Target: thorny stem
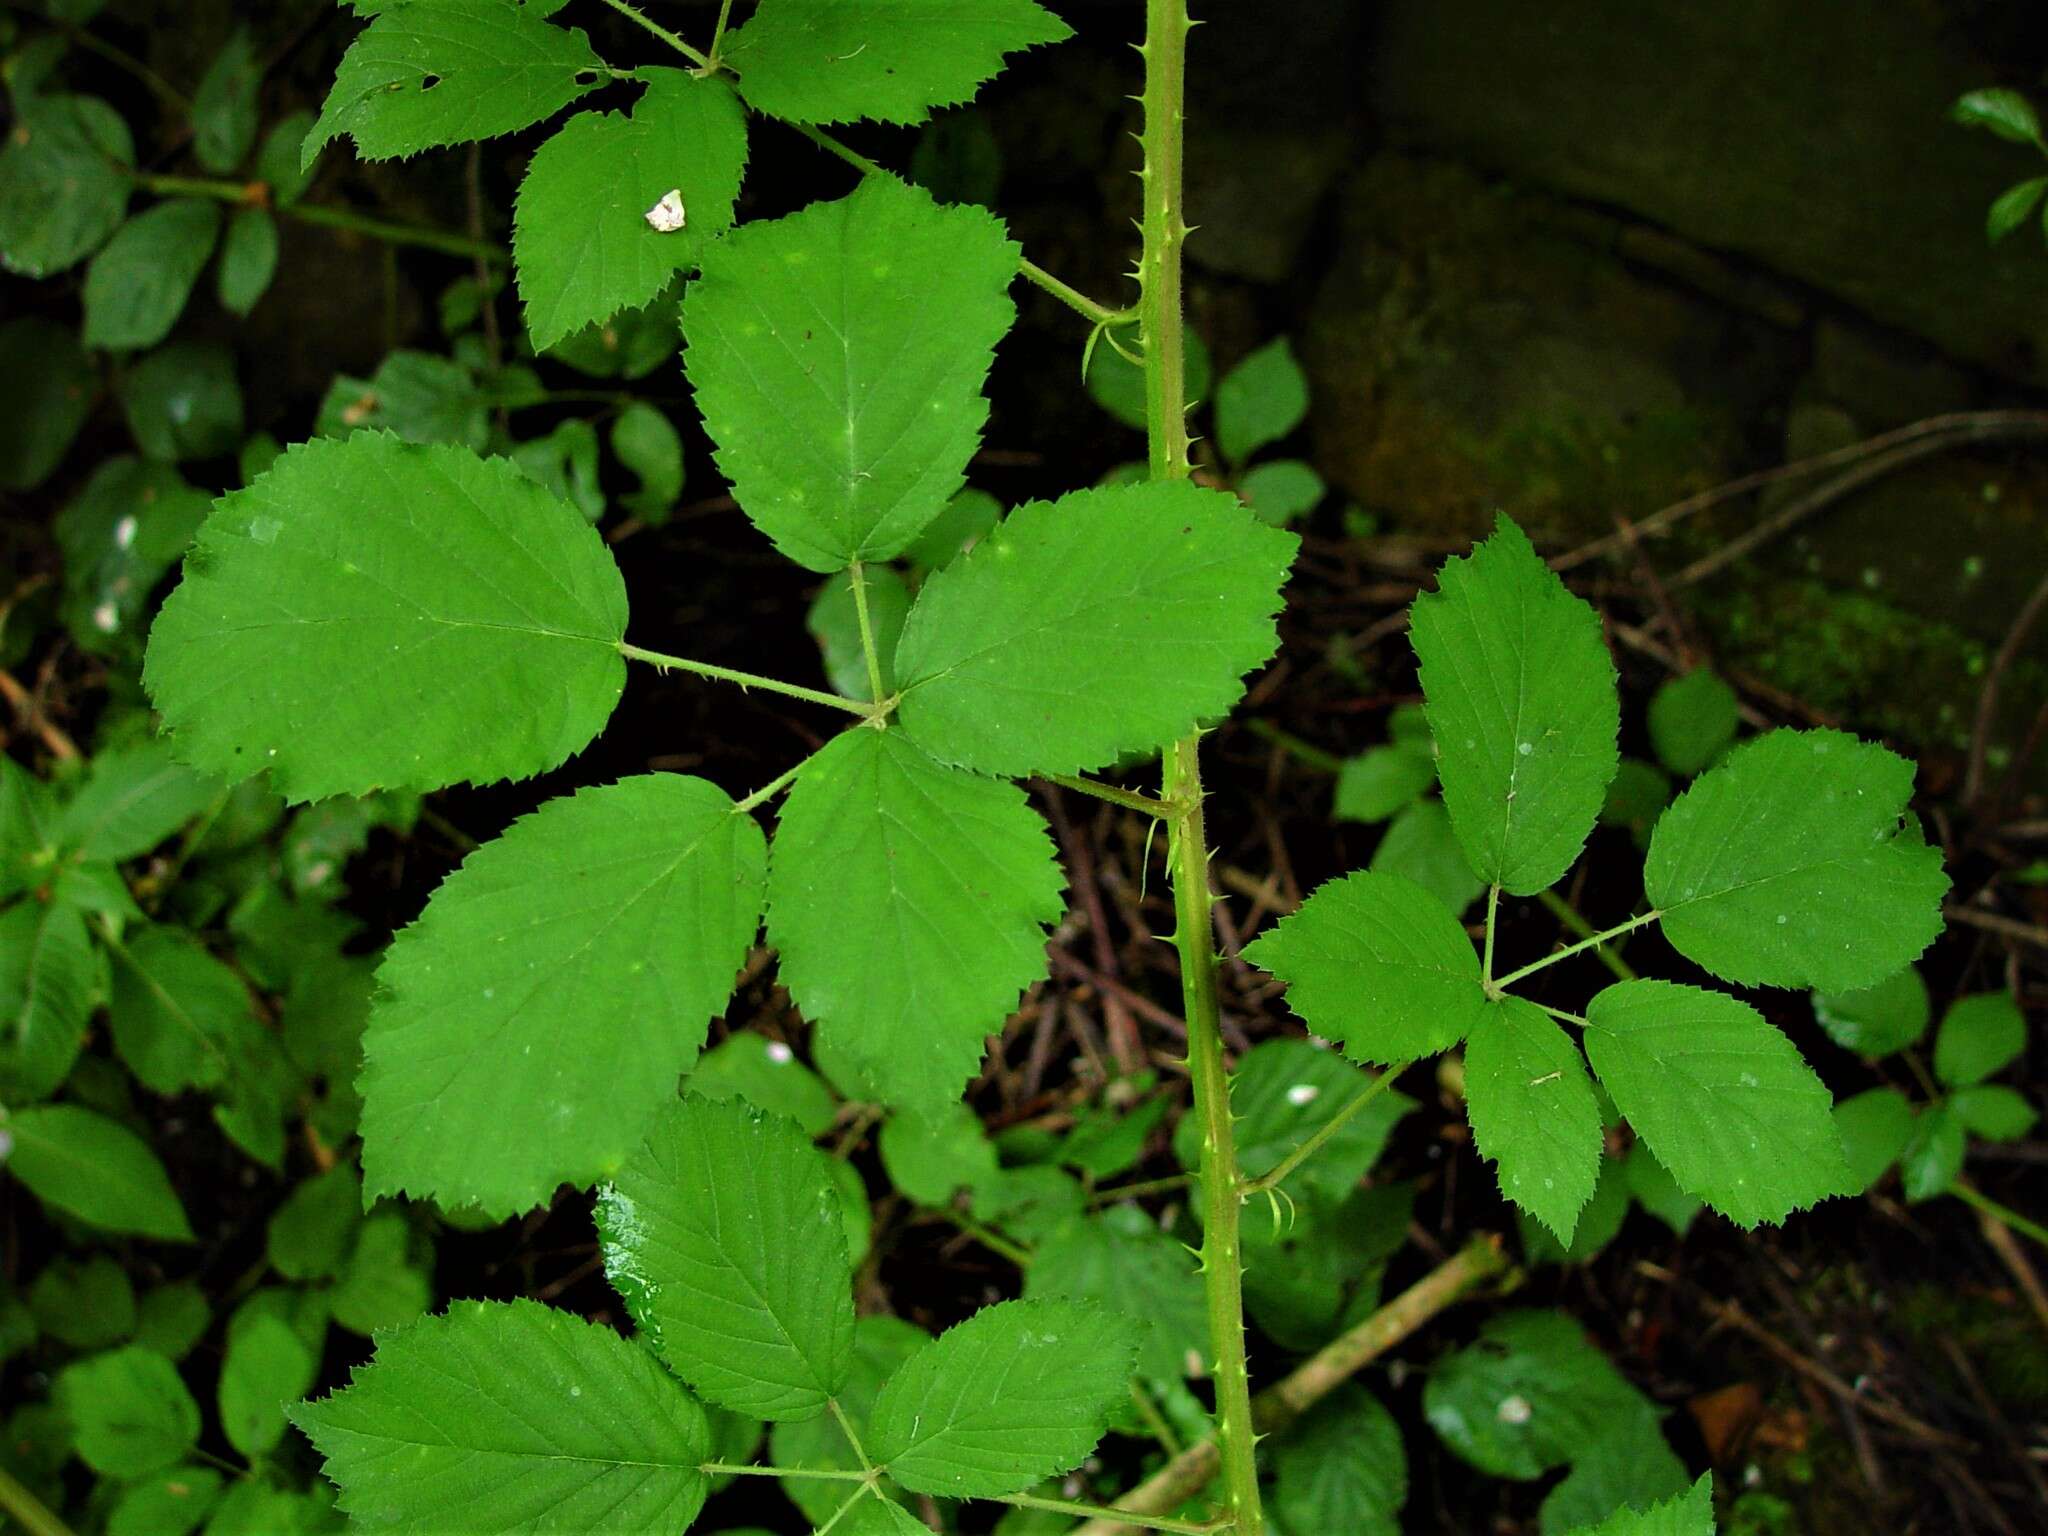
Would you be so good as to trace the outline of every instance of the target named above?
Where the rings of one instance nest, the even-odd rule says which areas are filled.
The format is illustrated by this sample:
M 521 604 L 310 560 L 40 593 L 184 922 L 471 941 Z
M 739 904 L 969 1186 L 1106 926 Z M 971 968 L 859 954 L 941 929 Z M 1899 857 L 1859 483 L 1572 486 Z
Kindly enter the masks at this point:
M 1538 892 L 1538 899 L 1562 924 L 1581 937 L 1596 940 L 1594 954 L 1620 981 L 1637 980 L 1639 975 L 1621 956 L 1619 952 L 1598 935 L 1589 922 L 1563 897 L 1553 890 Z
M 1243 1193 L 1247 1198 L 1264 1193 L 1280 1184 L 1302 1163 L 1313 1155 L 1369 1104 L 1392 1085 L 1394 1080 L 1414 1062 L 1406 1062 L 1388 1068 L 1361 1090 L 1333 1116 L 1266 1173 L 1243 1183 Z
M 1058 774 L 1040 775 L 1046 782 L 1163 820 L 1169 819 L 1178 814 L 1178 808 L 1156 797 L 1104 784 L 1084 777 Z
M 205 198 L 239 207 L 261 207 L 285 218 L 366 235 L 392 245 L 408 246 L 505 265 L 510 258 L 500 246 L 475 240 L 440 229 L 383 220 L 349 210 L 308 203 L 274 204 L 266 183 L 230 179 L 134 172 L 129 175 L 134 186 L 157 195 Z
M 1220 1023 L 1211 893 L 1197 733 L 1164 749 L 1162 798 L 1178 810 L 1169 824 L 1169 858 L 1195 1114 L 1201 1134 L 1200 1193 L 1204 1214 L 1201 1262 L 1206 1295 L 1226 1511 L 1238 1536 L 1264 1536 L 1244 1332 L 1240 1228 L 1242 1200 Z M 1140 322 L 1144 356 L 1149 473 L 1154 482 L 1186 478 L 1190 474 L 1181 267 L 1182 246 L 1188 231 L 1182 208 L 1185 40 L 1191 25 L 1184 0 L 1146 0 L 1141 187 Z
M 864 1471 L 770 1467 L 712 1462 L 701 1463 L 699 1470 L 708 1476 L 738 1475 L 796 1479 L 859 1482 L 865 1483 L 871 1479 L 872 1473 Z
M 874 636 L 867 596 L 863 562 L 853 561 L 847 573 L 855 605 L 859 634 L 869 683 L 871 700 L 880 701 L 884 696 L 879 653 Z
M 1117 1518 L 1124 1524 L 1150 1530 L 1200 1536 L 1231 1529 L 1230 1520 L 1198 1521 L 1162 1516 L 1117 1514 Z M 1023 1494 L 1002 1496 L 995 1501 L 1020 1508 L 1070 1515 L 1079 1518 L 1099 1518 L 1112 1512 L 1100 1506 Z
M 760 675 L 645 649 L 621 641 L 618 646 L 620 653 L 627 658 L 644 662 L 663 670 L 679 670 L 733 683 L 743 688 L 760 688 L 871 719 L 884 712 L 887 705 L 874 705 Z
M 873 1491 L 872 1483 L 864 1482 L 824 1523 L 816 1528 L 813 1536 L 827 1536 L 863 1498 Z
M 773 798 L 789 785 L 812 760 L 807 757 L 772 780 L 766 785 L 734 804 L 733 815 L 746 814 Z
M 1566 947 L 1497 979 L 1491 984 L 1496 991 L 1507 988 L 1516 982 L 1590 949 L 1598 948 L 1614 938 L 1645 926 L 1660 919 L 1663 912 L 1653 909 Z
M 655 22 L 625 0 L 603 0 L 606 4 L 658 38 L 690 60 L 701 69 L 711 69 L 711 59 L 686 42 L 675 33 Z

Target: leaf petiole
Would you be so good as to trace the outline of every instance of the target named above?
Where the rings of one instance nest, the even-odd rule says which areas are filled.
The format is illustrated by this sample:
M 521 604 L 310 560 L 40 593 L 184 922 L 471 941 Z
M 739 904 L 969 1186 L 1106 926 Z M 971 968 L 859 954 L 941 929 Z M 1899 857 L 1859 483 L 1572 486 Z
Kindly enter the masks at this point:
M 1171 820 L 1181 814 L 1175 805 L 1161 798 L 1104 784 L 1084 777 L 1056 774 L 1040 775 L 1046 782 L 1148 815 L 1159 820 Z
M 854 601 L 862 650 L 869 683 L 871 700 L 879 701 L 885 697 L 880 661 L 868 604 L 864 565 L 856 560 L 848 568 L 848 579 Z
M 845 1435 L 859 1462 L 867 1479 L 872 1482 L 875 1469 L 863 1447 L 858 1434 L 851 1420 L 836 1397 L 827 1399 L 831 1413 Z
M 678 35 L 655 22 L 625 0 L 603 0 L 606 4 L 658 38 L 690 60 L 701 69 L 709 70 L 712 60 L 687 43 Z
M 1653 909 L 1555 952 L 1499 978 L 1494 983 L 1495 989 L 1503 989 L 1518 981 L 1590 949 L 1596 948 L 1615 938 L 1657 921 L 1664 915 L 1660 910 Z
M 1227 1516 L 1215 1520 L 1198 1521 L 1169 1517 L 1137 1514 L 1073 1501 L 1045 1498 L 1028 1494 L 1012 1494 L 995 1501 L 1016 1507 L 1068 1515 L 1085 1519 L 1111 1519 L 1125 1526 L 1198 1536 L 1234 1529 L 1235 1521 Z
M 1241 1182 L 1241 1195 L 1247 1199 L 1273 1189 L 1336 1134 L 1357 1114 L 1389 1087 L 1400 1074 L 1412 1065 L 1412 1061 L 1390 1066 L 1361 1090 L 1332 1117 L 1305 1139 L 1265 1174 Z
M 872 1480 L 872 1471 L 770 1467 L 710 1462 L 700 1464 L 699 1470 L 708 1476 L 755 1476 L 787 1479 L 816 1480 L 866 1483 Z
M 863 703 L 836 695 L 760 675 L 649 650 L 621 641 L 617 647 L 623 656 L 649 664 L 660 670 L 679 670 L 733 683 L 743 688 L 760 688 L 871 719 L 884 712 L 884 706 Z

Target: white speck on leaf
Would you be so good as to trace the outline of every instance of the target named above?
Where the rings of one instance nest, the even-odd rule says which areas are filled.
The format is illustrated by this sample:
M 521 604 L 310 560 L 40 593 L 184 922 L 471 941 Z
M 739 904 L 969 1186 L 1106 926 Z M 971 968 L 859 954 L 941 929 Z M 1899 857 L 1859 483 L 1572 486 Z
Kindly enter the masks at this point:
M 1301 1083 L 1291 1086 L 1287 1091 L 1286 1096 L 1290 1104 L 1297 1106 L 1305 1106 L 1316 1100 L 1320 1095 L 1321 1090 L 1319 1086 L 1311 1083 Z
M 686 214 L 680 188 L 671 188 L 644 216 L 648 224 L 658 233 L 672 233 L 682 230 L 686 223 Z
M 1512 1425 L 1520 1425 L 1528 1423 L 1532 1416 L 1532 1408 L 1526 1397 L 1516 1394 L 1503 1399 L 1498 1408 L 1497 1415 L 1501 1422 Z

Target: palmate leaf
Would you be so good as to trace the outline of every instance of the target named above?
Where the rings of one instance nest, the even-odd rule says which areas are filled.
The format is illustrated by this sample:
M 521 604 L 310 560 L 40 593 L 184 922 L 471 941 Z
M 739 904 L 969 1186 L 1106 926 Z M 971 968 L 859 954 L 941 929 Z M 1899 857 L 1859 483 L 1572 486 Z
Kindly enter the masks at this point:
M 366 1186 L 372 1194 L 408 1192 L 501 1215 L 546 1201 L 559 1182 L 589 1183 L 617 1171 L 702 1045 L 710 1018 L 723 1008 L 758 926 L 766 854 L 760 828 L 712 784 L 685 776 L 651 773 L 553 800 L 471 855 L 394 942 L 378 975 L 384 991 L 364 1035 L 363 1116 Z
M 920 123 L 933 108 L 963 103 L 1003 67 L 1004 55 L 1033 46 L 1060 42 L 1073 35 L 1067 24 L 1032 0 L 764 0 L 750 20 L 728 38 L 724 51 L 741 74 L 741 90 L 751 105 L 765 114 L 798 122 L 829 123 L 868 119 L 899 123 Z
M 1657 822 L 1645 865 L 1645 889 L 1671 945 L 1715 975 L 1738 984 L 1809 988 L 1835 993 L 1873 986 L 1909 964 L 1941 930 L 1940 900 L 1948 887 L 1940 851 L 1924 844 L 1914 823 L 1902 821 L 1913 787 L 1914 765 L 1883 748 L 1832 730 L 1778 730 L 1739 746 L 1676 800 Z
M 581 1533 L 683 1531 L 694 1520 L 708 1489 L 701 1467 L 711 1440 L 703 1410 L 644 1349 L 601 1326 L 523 1299 L 507 1304 L 468 1302 L 379 1338 L 372 1362 L 357 1368 L 347 1389 L 292 1409 L 290 1418 L 314 1443 L 353 1523 L 402 1536 L 577 1536 Z
M 1489 1017 L 1492 1008 L 1481 986 L 1480 958 L 1461 924 L 1436 896 L 1410 880 L 1391 874 L 1358 871 L 1320 887 L 1301 908 L 1244 950 L 1245 958 L 1289 984 L 1288 1005 L 1315 1033 L 1339 1043 L 1357 1060 L 1392 1065 L 1432 1055 L 1452 1047 Z
M 1018 248 L 981 208 L 939 206 L 923 191 L 879 174 L 866 178 L 851 196 L 737 230 L 703 253 L 702 271 L 683 301 L 685 365 L 722 469 L 742 509 L 785 555 L 812 570 L 831 574 L 854 561 L 885 560 L 901 552 L 958 492 L 989 408 L 980 391 L 996 344 L 1015 318 L 1006 290 L 1017 270 Z
M 1602 1151 L 1601 1115 L 1579 1048 L 1561 1028 L 1532 1003 L 1509 995 L 1495 1004 L 1467 1041 L 1464 1065 L 1468 1114 L 1478 1149 L 1496 1165 L 1502 1193 L 1543 1223 L 1569 1248 L 1578 1217 L 1598 1184 Z
M 664 1359 L 708 1401 L 760 1420 L 800 1419 L 817 1415 L 844 1383 L 851 1363 L 854 1318 L 842 1213 L 829 1161 L 792 1122 L 739 1104 L 692 1097 L 661 1112 L 644 1142 L 600 1196 L 597 1213 L 607 1273 Z
M 855 728 L 836 738 L 804 768 L 782 807 L 774 840 L 768 886 L 768 934 L 780 957 L 780 978 L 833 1051 L 851 1058 L 893 1101 L 935 1116 L 954 1098 L 981 1061 L 985 1037 L 999 1028 L 1024 988 L 1046 972 L 1044 929 L 1063 912 L 1061 875 L 1045 825 L 1015 786 L 948 768 L 931 759 L 901 731 Z
M 904 1488 L 951 1498 L 999 1498 L 1078 1465 L 1096 1447 L 1111 1408 L 1126 1398 L 1136 1351 L 1137 1325 L 1123 1317 L 1088 1305 L 1061 1301 L 1008 1301 L 985 1308 L 913 1356 L 884 1386 L 871 1416 L 867 1450 Z
M 186 761 L 237 782 L 267 768 L 274 787 L 292 801 L 530 775 L 560 764 L 601 730 L 623 688 L 624 583 L 602 539 L 581 515 L 502 460 L 485 460 L 455 446 L 410 446 L 383 432 L 299 444 L 250 486 L 218 501 L 152 629 L 143 679 Z
M 935 757 L 983 772 L 1012 775 L 1100 768 L 1123 753 L 1177 739 L 1205 717 L 1224 713 L 1241 696 L 1243 675 L 1269 658 L 1278 644 L 1273 620 L 1297 540 L 1260 523 L 1225 493 L 1173 482 L 1093 489 L 1017 508 L 970 552 L 928 579 L 906 623 L 894 657 L 903 730 Z
M 1728 995 L 1661 981 L 1637 980 L 1610 986 L 1594 997 L 1587 1010 L 1586 1053 L 1617 1107 L 1681 1187 L 1745 1227 L 1771 1222 L 1853 1187 L 1831 1115 L 1832 1097 L 1789 1040 L 1750 1006 Z
M 330 139 L 348 134 L 363 159 L 384 159 L 510 133 L 544 119 L 604 82 L 604 65 L 580 31 L 546 23 L 539 7 L 512 5 L 503 0 L 433 0 L 429 3 L 397 6 L 378 16 L 345 53 L 321 114 L 302 142 L 301 165 L 309 168 Z
M 1410 622 L 1446 806 L 1462 846 L 1478 875 L 1514 894 L 1533 894 L 1554 884 L 1575 861 L 1597 818 L 1617 766 L 1618 698 L 1613 664 L 1604 644 L 1598 616 L 1548 569 L 1519 528 L 1503 515 L 1493 536 L 1441 570 L 1437 593 L 1417 596 Z
M 723 81 L 696 79 L 683 70 L 650 68 L 641 73 L 647 88 L 630 115 L 588 112 L 575 117 L 534 154 L 516 200 L 513 252 L 528 331 L 536 350 L 545 350 L 574 332 L 655 300 L 677 272 L 693 269 L 709 243 L 731 226 L 746 155 L 746 128 L 741 106 Z M 657 231 L 646 214 L 671 191 L 679 193 L 686 219 L 680 229 Z

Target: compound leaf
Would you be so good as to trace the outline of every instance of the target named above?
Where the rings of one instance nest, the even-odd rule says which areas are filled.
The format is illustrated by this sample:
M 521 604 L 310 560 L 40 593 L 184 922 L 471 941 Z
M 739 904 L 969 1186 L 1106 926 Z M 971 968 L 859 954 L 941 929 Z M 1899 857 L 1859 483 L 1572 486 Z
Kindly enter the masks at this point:
M 597 1213 L 607 1274 L 664 1360 L 710 1402 L 757 1419 L 800 1419 L 817 1415 L 844 1383 L 851 1363 L 854 1314 L 840 1200 L 828 1160 L 791 1121 L 736 1103 L 692 1097 L 661 1112 L 642 1144 L 600 1196 Z
M 741 107 L 723 81 L 696 79 L 683 70 L 651 69 L 642 72 L 647 88 L 630 115 L 591 112 L 576 116 L 534 154 L 517 196 L 513 252 L 528 331 L 536 350 L 545 350 L 574 332 L 655 300 L 677 272 L 693 269 L 712 240 L 731 226 L 746 155 L 746 127 Z M 671 193 L 678 195 L 683 221 L 677 228 L 657 228 L 647 215 Z
M 363 1112 L 366 1187 L 373 1193 L 412 1193 L 501 1215 L 546 1201 L 559 1182 L 588 1183 L 616 1172 L 694 1059 L 756 935 L 766 849 L 758 825 L 713 784 L 681 775 L 648 774 L 551 801 L 473 854 L 436 892 L 421 917 L 396 938 L 378 974 L 384 991 L 364 1035 Z
M 1514 894 L 1532 894 L 1553 885 L 1575 861 L 1603 806 L 1607 786 L 1617 770 L 1619 709 L 1614 670 L 1595 611 L 1565 588 L 1514 523 L 1502 515 L 1493 536 L 1442 568 L 1436 593 L 1419 595 L 1412 608 L 1411 632 L 1439 763 L 1443 797 L 1461 844 L 1478 875 Z
M 787 557 L 824 574 L 901 553 L 960 489 L 989 407 L 980 390 L 996 344 L 1015 316 L 1007 291 L 1020 255 L 998 221 L 978 207 L 940 207 L 923 191 L 878 174 L 838 201 L 816 203 L 786 218 L 749 224 L 706 250 L 682 308 L 686 367 L 720 464 L 742 509 Z
M 291 1420 L 312 1440 L 352 1519 L 401 1536 L 578 1536 L 584 1532 L 686 1530 L 704 1501 L 710 1432 L 702 1409 L 643 1348 L 603 1327 L 522 1299 L 511 1303 L 466 1303 L 380 1337 L 371 1363 L 357 1368 L 348 1388 L 291 1410 Z
M 913 1356 L 884 1386 L 870 1420 L 868 1448 L 874 1460 L 907 1489 L 952 1498 L 1000 1498 L 1076 1466 L 1096 1447 L 1111 1409 L 1127 1397 L 1138 1329 L 1128 1318 L 1071 1301 L 1006 1301 L 982 1310 Z
M 1223 713 L 1242 695 L 1242 676 L 1274 653 L 1280 590 L 1298 541 L 1259 522 L 1227 495 L 1183 481 L 1091 489 L 1019 507 L 973 549 L 925 582 L 894 657 L 904 731 L 935 757 L 983 772 L 1012 775 L 1100 768 L 1123 753 L 1177 739 L 1201 719 Z
M 299 163 L 308 168 L 328 141 L 345 134 L 354 139 L 359 156 L 369 161 L 409 155 L 428 148 L 476 141 L 516 131 L 546 118 L 602 83 L 604 66 L 581 31 L 549 25 L 533 6 L 508 5 L 502 0 L 436 0 L 396 7 L 378 16 L 345 53 L 319 118 L 304 137 Z
M 1341 1044 L 1355 1059 L 1385 1064 L 1403 1063 L 1449 1049 L 1488 1018 L 1490 1005 L 1482 989 L 1480 959 L 1462 925 L 1434 894 L 1400 875 L 1357 871 L 1323 885 L 1295 912 L 1245 949 L 1245 958 L 1288 984 L 1288 1007 L 1316 1033 Z
M 1046 967 L 1044 930 L 1063 911 L 1063 882 L 1045 826 L 1015 786 L 943 767 L 900 732 L 855 728 L 834 739 L 804 768 L 783 805 L 774 840 L 768 885 L 768 934 L 780 957 L 780 977 L 830 1049 L 848 1057 L 894 1101 L 936 1115 L 953 1099 L 981 1061 L 984 1043 Z
M 885 1314 L 870 1314 L 855 1321 L 852 1359 L 843 1386 L 834 1394 L 842 1414 L 867 1445 L 866 1427 L 877 1398 L 888 1378 L 905 1362 L 929 1344 L 930 1336 L 910 1322 Z M 772 1466 L 787 1469 L 857 1471 L 863 1466 L 837 1414 L 776 1422 L 769 1437 L 769 1461 Z M 784 1494 L 814 1523 L 822 1525 L 844 1501 L 849 1489 L 835 1480 L 792 1478 L 783 1483 Z M 879 1486 L 882 1492 L 900 1497 L 900 1491 L 885 1477 Z
M 763 0 L 755 15 L 728 39 L 725 50 L 741 74 L 741 91 L 753 107 L 767 115 L 799 122 L 830 123 L 868 119 L 898 123 L 921 123 L 933 108 L 963 103 L 1003 67 L 1004 55 L 1037 45 L 1061 42 L 1073 34 L 1066 24 L 1032 0 Z
M 144 680 L 184 759 L 236 782 L 268 768 L 273 786 L 290 800 L 526 776 L 558 765 L 601 730 L 623 688 L 624 583 L 601 537 L 577 511 L 532 482 L 506 460 L 484 460 L 457 446 L 412 446 L 382 432 L 298 444 L 250 486 L 218 501 L 152 629 Z
M 1909 964 L 1941 930 L 1940 899 L 1948 887 L 1939 850 L 1925 845 L 1915 825 L 1901 823 L 1913 786 L 1914 766 L 1883 748 L 1832 730 L 1778 730 L 1739 746 L 1677 799 L 1656 823 L 1645 866 L 1645 887 L 1671 945 L 1713 974 L 1730 982 L 1838 992 L 1873 986 Z
M 1496 1166 L 1502 1192 L 1549 1228 L 1568 1248 L 1580 1213 L 1598 1184 L 1603 1142 L 1599 1105 L 1578 1048 L 1560 1026 L 1527 1000 L 1504 996 L 1472 1032 L 1465 1050 L 1465 1086 L 1469 1118 L 1479 1151 Z
M 83 341 L 90 348 L 142 351 L 164 340 L 183 311 L 199 275 L 216 244 L 222 220 L 219 204 L 206 200 L 179 198 L 161 202 L 128 221 L 92 260 L 85 279 Z
M 1595 1070 L 1619 1109 L 1679 1185 L 1745 1228 L 1783 1220 L 1789 1213 L 1848 1190 L 1852 1183 L 1832 1117 L 1832 1097 L 1789 1040 L 1749 1005 L 1724 994 L 1662 981 L 1636 980 L 1607 987 L 1588 1006 L 1585 1048 Z
M 145 1143 L 119 1123 L 96 1112 L 66 1103 L 20 1108 L 0 1119 L 0 1147 L 5 1147 L 4 1167 L 43 1202 L 103 1231 L 185 1243 L 194 1240 L 185 1213 L 160 1161 Z
M 57 1378 L 53 1396 L 68 1418 L 79 1456 L 96 1472 L 115 1478 L 139 1477 L 174 1464 L 190 1452 L 200 1433 L 200 1410 L 169 1360 L 144 1346 L 131 1345 L 69 1364 Z

